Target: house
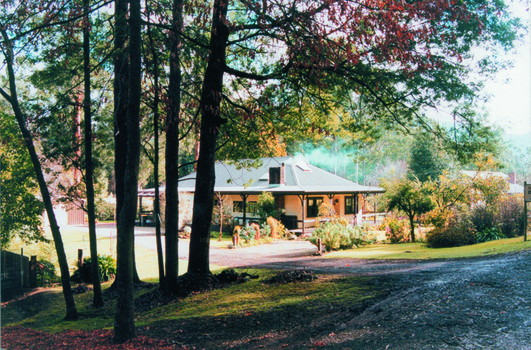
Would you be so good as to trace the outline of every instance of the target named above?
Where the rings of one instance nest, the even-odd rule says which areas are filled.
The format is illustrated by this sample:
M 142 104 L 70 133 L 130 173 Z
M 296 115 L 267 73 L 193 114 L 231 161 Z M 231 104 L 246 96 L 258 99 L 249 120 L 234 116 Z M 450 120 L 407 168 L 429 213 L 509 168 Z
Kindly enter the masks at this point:
M 356 225 L 362 220 L 364 195 L 371 193 L 381 193 L 385 191 L 381 188 L 363 186 L 333 174 L 308 163 L 301 157 L 275 157 L 261 159 L 259 167 L 247 168 L 234 164 L 217 162 L 215 166 L 216 181 L 214 191 L 221 196 L 225 196 L 227 204 L 232 206 L 234 214 L 239 223 L 246 223 L 259 218 L 256 212 L 258 196 L 264 192 L 269 192 L 274 196 L 277 206 L 284 211 L 280 221 L 290 230 L 301 230 L 304 234 L 305 228 L 315 226 L 320 204 L 326 201 L 330 203 L 336 214 L 344 217 Z M 180 196 L 186 193 L 191 194 L 195 191 L 195 183 L 196 173 L 180 178 L 179 189 Z M 141 192 L 145 195 L 149 195 L 151 189 Z

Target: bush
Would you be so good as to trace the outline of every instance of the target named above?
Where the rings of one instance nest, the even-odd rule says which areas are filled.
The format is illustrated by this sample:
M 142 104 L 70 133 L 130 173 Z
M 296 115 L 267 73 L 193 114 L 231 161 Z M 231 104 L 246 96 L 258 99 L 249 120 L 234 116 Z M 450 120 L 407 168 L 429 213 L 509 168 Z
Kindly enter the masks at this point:
M 108 281 L 115 276 L 116 272 L 116 261 L 109 255 L 98 255 L 99 275 L 101 281 Z M 76 270 L 70 279 L 72 282 L 83 283 L 88 283 L 92 284 L 93 282 L 92 278 L 91 257 L 84 257 L 82 266 Z
M 37 272 L 37 282 L 39 286 L 47 286 L 51 284 L 56 278 L 55 272 L 55 268 L 54 264 L 49 261 L 45 259 L 39 259 L 37 265 L 36 274 Z
M 307 239 L 313 244 L 318 246 L 318 240 L 320 237 L 322 243 L 327 251 L 343 249 L 349 249 L 367 243 L 367 235 L 361 227 L 353 227 L 349 225 L 345 225 L 342 223 L 335 220 L 320 225 L 312 234 L 313 235 Z
M 477 232 L 482 232 L 493 227 L 497 227 L 496 212 L 495 208 L 483 204 L 474 207 L 470 213 L 470 220 L 476 231 Z
M 263 223 L 261 226 L 261 236 L 264 237 L 270 237 L 271 235 L 271 228 L 267 223 Z
M 95 215 L 97 220 L 100 221 L 114 220 L 115 210 L 115 205 L 111 203 L 109 203 L 103 200 L 99 200 L 96 202 L 95 209 Z
M 434 226 L 436 228 L 443 228 L 450 219 L 455 215 L 455 211 L 448 209 L 436 208 L 425 215 L 425 220 L 426 224 Z
M 408 224 L 406 220 L 400 220 L 395 216 L 391 216 L 385 218 L 382 225 L 385 229 L 386 233 L 385 233 L 387 240 L 391 243 L 401 243 L 409 241 L 409 235 Z
M 280 238 L 284 238 L 288 236 L 289 232 L 281 222 L 280 222 L 276 219 L 272 217 L 268 217 L 267 220 L 267 224 L 270 228 L 270 233 L 271 237 L 275 239 Z
M 273 217 L 278 220 L 283 213 L 283 209 L 278 208 L 275 202 L 274 195 L 268 192 L 264 192 L 258 196 L 257 207 L 257 212 L 259 216 L 262 220 L 265 220 L 269 217 Z
M 465 215 L 455 215 L 450 218 L 444 227 L 437 227 L 428 233 L 426 237 L 428 247 L 437 248 L 462 246 L 476 243 L 476 231 L 469 218 Z
M 492 227 L 484 230 L 485 231 L 479 232 L 476 236 L 476 242 L 479 243 L 501 239 L 506 237 L 505 236 L 498 228 Z
M 244 226 L 246 227 L 242 227 L 239 234 L 240 234 L 240 238 L 244 239 L 245 243 L 248 243 L 254 240 L 255 238 L 256 233 L 255 229 L 250 226 Z
M 496 217 L 497 224 L 500 230 L 506 237 L 510 238 L 524 235 L 523 234 L 525 221 L 524 212 L 524 203 L 522 197 L 514 196 L 508 196 L 499 202 Z

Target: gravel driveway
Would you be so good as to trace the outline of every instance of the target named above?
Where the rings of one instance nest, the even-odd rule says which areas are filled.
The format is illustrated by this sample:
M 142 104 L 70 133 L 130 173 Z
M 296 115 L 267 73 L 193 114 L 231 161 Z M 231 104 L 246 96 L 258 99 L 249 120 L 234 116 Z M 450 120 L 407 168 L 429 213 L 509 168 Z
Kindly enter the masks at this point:
M 347 322 L 339 324 L 329 333 L 313 338 L 327 344 L 326 348 L 350 349 L 531 349 L 531 251 L 468 259 L 417 261 L 406 260 L 394 261 L 347 259 L 326 259 L 314 255 L 316 248 L 307 242 L 291 241 L 234 250 L 212 249 L 212 262 L 224 266 L 282 269 L 307 269 L 319 273 L 347 275 L 373 275 L 376 284 L 391 282 L 394 287 L 386 298 L 371 305 Z M 294 344 L 290 348 L 297 349 L 298 345 Z
M 245 268 L 292 269 L 307 269 L 318 273 L 344 275 L 368 275 L 373 277 L 375 285 L 382 284 L 393 286 L 385 298 L 373 302 L 344 322 L 334 325 L 323 334 L 316 334 L 312 339 L 316 342 L 326 344 L 326 348 L 341 349 L 531 349 L 531 251 L 526 251 L 478 258 L 422 261 L 408 260 L 391 260 L 327 259 L 315 255 L 316 247 L 305 241 L 283 241 L 241 249 L 211 248 L 211 263 L 222 266 Z M 188 257 L 187 241 L 183 240 L 180 247 L 180 257 Z M 306 344 L 294 343 L 284 347 L 291 349 L 307 348 Z M 250 348 L 269 348 L 259 342 Z M 249 349 L 248 343 L 245 347 L 234 346 L 230 348 Z

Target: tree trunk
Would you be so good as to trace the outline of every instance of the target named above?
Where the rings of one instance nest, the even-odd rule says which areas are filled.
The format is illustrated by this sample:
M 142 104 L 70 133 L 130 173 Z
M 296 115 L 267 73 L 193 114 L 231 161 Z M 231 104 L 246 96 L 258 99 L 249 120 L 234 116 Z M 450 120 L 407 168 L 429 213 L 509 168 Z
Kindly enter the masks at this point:
M 180 61 L 181 39 L 180 33 L 182 29 L 183 21 L 183 4 L 182 0 L 174 0 L 173 5 L 173 29 L 170 35 L 170 66 L 169 99 L 169 107 L 166 126 L 166 191 L 165 239 L 166 247 L 166 288 L 170 291 L 176 291 L 177 286 L 178 268 L 178 223 L 179 209 L 178 186 L 178 162 L 179 140 L 180 95 L 181 76 Z
M 414 213 L 410 215 L 409 214 L 410 228 L 410 232 L 411 242 L 415 242 L 414 224 L 414 219 L 415 215 Z
M 85 179 L 87 195 L 87 207 L 89 230 L 89 236 L 91 260 L 91 265 L 93 285 L 94 290 L 93 297 L 93 307 L 101 307 L 104 305 L 100 280 L 99 277 L 99 270 L 95 218 L 95 214 L 92 153 L 91 98 L 90 73 L 90 45 L 89 8 L 89 0 L 84 0 L 84 11 L 86 14 L 84 18 L 83 33 L 84 76 L 84 97 L 85 139 Z
M 114 325 L 114 342 L 122 343 L 136 336 L 134 317 L 133 283 L 134 269 L 133 253 L 134 247 L 134 227 L 137 209 L 138 193 L 138 180 L 140 145 L 139 117 L 140 111 L 141 89 L 141 9 L 139 0 L 130 0 L 129 29 L 129 96 L 127 107 L 126 123 L 127 127 L 127 146 L 125 170 L 123 188 L 123 200 L 117 221 L 118 238 L 117 243 L 117 273 L 116 282 L 118 291 L 117 308 Z M 122 0 L 118 0 L 116 4 L 117 11 L 123 11 L 124 7 L 118 8 Z M 123 20 L 117 16 L 116 21 Z M 119 12 L 120 17 L 125 13 Z M 116 74 L 117 79 L 121 78 Z
M 13 109 L 18 124 L 21 131 L 33 165 L 34 167 L 42 198 L 45 206 L 50 225 L 51 232 L 54 240 L 58 261 L 60 267 L 62 287 L 66 305 L 66 313 L 65 320 L 77 320 L 78 315 L 70 283 L 69 268 L 59 227 L 54 214 L 52 201 L 43 175 L 42 168 L 33 141 L 32 136 L 26 125 L 26 119 L 19 105 L 15 81 L 15 76 L 13 68 L 13 61 L 14 57 L 12 43 L 6 32 L 0 28 L 4 41 L 5 46 L 4 51 L 6 66 L 8 72 L 9 82 L 9 87 L 11 96 L 4 96 L 10 103 Z
M 215 162 L 216 143 L 220 127 L 223 121 L 220 115 L 220 109 L 222 94 L 224 69 L 226 61 L 226 46 L 229 34 L 229 30 L 225 23 L 227 14 L 228 0 L 215 0 L 214 5 L 210 45 L 210 51 L 208 63 L 203 82 L 203 88 L 201 96 L 201 115 L 200 144 L 194 200 L 194 207 L 190 245 L 190 251 L 188 272 L 204 274 L 210 274 L 209 263 L 209 246 L 214 194 L 215 174 L 214 170 Z
M 151 26 L 148 25 L 148 33 L 152 52 L 153 64 L 154 93 L 153 108 L 153 121 L 154 143 L 154 176 L 155 186 L 154 209 L 156 237 L 156 242 L 159 276 L 159 289 L 165 289 L 165 280 L 164 263 L 161 238 L 160 206 L 159 173 L 159 122 L 160 118 L 159 113 L 159 108 L 160 102 L 159 91 L 160 87 L 159 82 L 158 52 L 155 48 L 151 31 Z M 148 17 L 150 13 L 150 9 L 148 9 Z

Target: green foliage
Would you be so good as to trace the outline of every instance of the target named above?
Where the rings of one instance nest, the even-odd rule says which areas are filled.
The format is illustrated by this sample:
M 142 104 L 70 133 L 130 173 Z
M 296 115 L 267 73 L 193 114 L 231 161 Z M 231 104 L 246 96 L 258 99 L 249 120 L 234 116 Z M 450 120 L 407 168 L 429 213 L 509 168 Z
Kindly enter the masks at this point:
M 409 166 L 409 175 L 412 180 L 416 178 L 423 183 L 429 180 L 437 180 L 441 174 L 442 175 L 446 165 L 443 160 L 445 157 L 444 152 L 442 152 L 432 138 L 428 136 L 430 134 L 422 134 L 417 136 L 410 150 L 410 155 L 408 164 Z
M 244 243 L 249 243 L 255 239 L 256 232 L 255 229 L 250 226 L 244 226 L 246 227 L 242 227 L 240 231 L 240 237 L 246 242 Z
M 116 260 L 109 255 L 102 255 L 98 254 L 98 258 L 99 274 L 100 281 L 108 281 L 116 275 Z M 92 283 L 92 276 L 91 257 L 84 257 L 82 266 L 77 269 L 71 277 L 71 281 L 76 282 Z M 77 267 L 77 261 L 76 264 Z
M 469 217 L 472 224 L 477 232 L 482 232 L 489 229 L 493 228 L 497 226 L 496 217 L 496 208 L 485 204 L 477 205 L 470 210 Z
M 476 243 L 476 234 L 477 232 L 467 215 L 455 215 L 450 218 L 444 227 L 437 227 L 427 234 L 426 238 L 428 246 L 434 248 L 451 247 L 455 247 L 472 244 Z
M 95 204 L 95 215 L 97 220 L 102 221 L 114 220 L 115 216 L 115 204 L 110 203 L 104 200 L 100 199 Z
M 267 223 L 263 223 L 261 226 L 261 236 L 264 237 L 270 237 L 271 235 L 271 228 Z
M 486 242 L 500 239 L 505 238 L 505 236 L 498 228 L 494 227 L 489 227 L 491 228 L 487 228 L 482 231 L 477 233 L 476 238 L 476 243 L 482 243 Z
M 22 136 L 12 116 L 0 111 L 0 219 L 1 246 L 5 248 L 14 237 L 19 237 L 26 242 L 46 241 L 42 229 L 42 215 L 44 211 L 44 204 L 37 197 L 39 190 L 35 175 L 35 171 L 31 162 L 29 154 L 23 141 Z
M 427 186 L 422 184 L 418 179 L 414 180 L 405 179 L 396 180 L 392 182 L 385 182 L 381 184 L 386 190 L 385 194 L 383 195 L 386 206 L 389 211 L 398 210 L 406 214 L 412 224 L 415 217 L 425 213 L 433 209 L 435 206 L 429 195 L 429 191 Z M 410 228 L 410 236 L 412 241 L 415 242 L 414 227 L 411 223 Z
M 322 243 L 327 251 L 350 249 L 354 247 L 354 246 L 359 247 L 360 245 L 368 243 L 367 234 L 360 226 L 353 227 L 340 221 L 333 220 L 320 225 L 312 234 L 313 235 L 307 239 L 314 245 L 318 246 L 318 239 L 320 238 Z
M 40 286 L 47 286 L 56 280 L 57 277 L 55 273 L 55 267 L 53 263 L 43 258 L 38 260 L 37 267 L 37 284 Z
M 408 242 L 410 238 L 408 230 L 408 224 L 406 220 L 402 220 L 395 216 L 396 215 L 392 215 L 385 218 L 382 225 L 386 232 L 385 231 L 386 238 L 388 242 L 393 244 L 398 243 L 403 243 Z
M 264 192 L 258 196 L 257 206 L 258 214 L 262 220 L 266 220 L 270 216 L 275 218 L 275 219 L 279 220 L 282 213 L 282 209 L 277 208 L 273 194 L 268 192 Z

